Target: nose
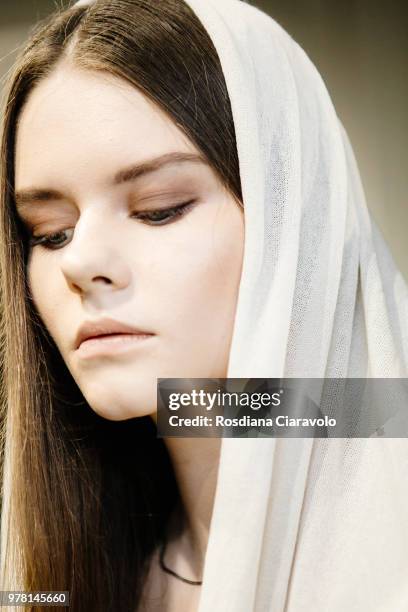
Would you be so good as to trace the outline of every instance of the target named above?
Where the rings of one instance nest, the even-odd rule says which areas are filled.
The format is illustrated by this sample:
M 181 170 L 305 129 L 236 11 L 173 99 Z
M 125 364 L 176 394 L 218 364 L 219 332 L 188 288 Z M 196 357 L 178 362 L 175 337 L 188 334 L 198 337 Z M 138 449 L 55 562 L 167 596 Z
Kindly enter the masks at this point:
M 131 270 L 126 258 L 120 236 L 108 219 L 98 219 L 94 216 L 91 220 L 90 216 L 79 220 L 75 228 L 74 234 L 69 244 L 63 248 L 60 263 L 62 272 L 70 288 L 82 296 L 92 296 L 125 288 L 131 283 Z

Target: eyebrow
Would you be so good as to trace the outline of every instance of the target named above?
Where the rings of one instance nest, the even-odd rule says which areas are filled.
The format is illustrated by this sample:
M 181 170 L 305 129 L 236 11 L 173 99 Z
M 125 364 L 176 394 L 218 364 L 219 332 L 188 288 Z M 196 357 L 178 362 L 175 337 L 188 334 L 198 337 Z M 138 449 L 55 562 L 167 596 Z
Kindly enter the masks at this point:
M 145 176 L 158 171 L 170 165 L 174 165 L 182 163 L 207 163 L 203 156 L 195 153 L 171 152 L 162 155 L 125 168 L 117 172 L 113 178 L 113 185 L 119 185 L 128 182 L 135 181 Z M 21 209 L 32 203 L 59 200 L 63 199 L 64 195 L 60 191 L 47 189 L 35 188 L 15 191 L 14 198 L 17 208 Z

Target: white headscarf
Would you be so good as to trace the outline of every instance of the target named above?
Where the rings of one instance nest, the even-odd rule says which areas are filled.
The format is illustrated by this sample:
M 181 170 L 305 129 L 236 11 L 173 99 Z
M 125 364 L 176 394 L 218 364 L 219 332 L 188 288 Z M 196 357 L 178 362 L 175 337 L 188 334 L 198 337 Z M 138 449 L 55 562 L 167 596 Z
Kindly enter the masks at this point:
M 366 207 L 364 195 L 353 153 L 320 75 L 303 50 L 272 18 L 240 0 L 186 0 L 207 30 L 218 52 L 230 97 L 236 133 L 245 213 L 245 254 L 228 374 L 234 378 L 329 377 L 408 377 L 408 289 Z M 405 612 L 408 608 L 408 443 L 404 438 L 382 439 L 237 439 L 223 439 L 218 481 L 205 565 L 199 612 Z
M 211 37 L 220 58 L 232 106 L 237 141 L 245 216 L 245 252 L 228 376 L 237 378 L 324 377 L 408 377 L 408 289 L 368 212 L 354 155 L 323 81 L 304 51 L 272 18 L 240 0 L 187 0 Z M 225 439 L 222 443 L 220 467 L 206 559 L 199 612 L 405 612 L 408 608 L 408 441 L 404 439 Z

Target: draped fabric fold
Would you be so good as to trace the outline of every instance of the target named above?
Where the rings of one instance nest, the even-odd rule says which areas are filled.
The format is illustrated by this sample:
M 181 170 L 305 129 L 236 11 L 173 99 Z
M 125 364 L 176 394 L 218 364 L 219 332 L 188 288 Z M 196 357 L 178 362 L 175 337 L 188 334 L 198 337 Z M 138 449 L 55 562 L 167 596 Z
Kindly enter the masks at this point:
M 338 118 L 322 78 L 302 48 L 275 21 L 256 8 L 238 0 L 187 0 L 211 37 L 220 58 L 232 106 L 237 141 L 245 216 L 245 253 L 228 374 L 232 378 L 328 377 L 406 378 L 408 371 L 408 288 L 366 206 L 358 169 L 346 132 Z M 343 439 L 227 438 L 223 441 L 199 612 L 402 612 L 408 610 L 408 487 L 407 483 L 408 443 L 405 438 Z

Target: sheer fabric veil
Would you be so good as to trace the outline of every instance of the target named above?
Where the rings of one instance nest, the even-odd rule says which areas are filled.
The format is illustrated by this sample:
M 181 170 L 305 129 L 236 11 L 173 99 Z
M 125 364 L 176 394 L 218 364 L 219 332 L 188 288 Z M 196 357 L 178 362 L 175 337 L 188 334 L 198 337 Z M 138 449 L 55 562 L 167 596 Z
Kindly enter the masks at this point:
M 229 377 L 298 377 L 405 378 L 408 371 L 408 289 L 368 211 L 353 152 L 323 81 L 304 51 L 275 21 L 256 8 L 238 0 L 186 0 L 205 26 L 219 54 L 231 102 L 236 132 L 245 215 L 245 244 L 244 263 L 228 373 Z M 389 612 L 402 612 L 408 609 L 408 488 L 406 476 L 408 465 L 408 441 L 402 438 L 352 439 L 226 439 L 223 443 L 199 612 Z

